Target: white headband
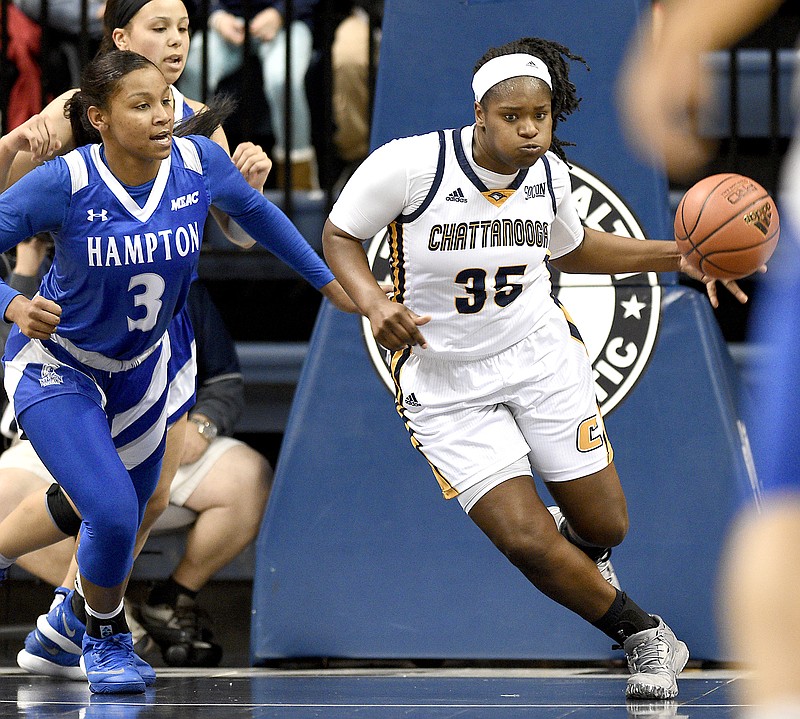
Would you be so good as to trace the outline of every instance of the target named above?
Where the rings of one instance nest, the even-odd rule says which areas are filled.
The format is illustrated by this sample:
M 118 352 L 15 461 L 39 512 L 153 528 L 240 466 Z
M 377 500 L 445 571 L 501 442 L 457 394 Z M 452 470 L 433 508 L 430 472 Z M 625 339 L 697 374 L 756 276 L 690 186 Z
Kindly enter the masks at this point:
M 518 53 L 499 56 L 490 60 L 480 67 L 473 77 L 472 86 L 476 101 L 480 102 L 487 91 L 496 84 L 511 78 L 521 76 L 530 76 L 543 80 L 552 89 L 551 75 L 545 63 L 539 58 L 529 54 Z

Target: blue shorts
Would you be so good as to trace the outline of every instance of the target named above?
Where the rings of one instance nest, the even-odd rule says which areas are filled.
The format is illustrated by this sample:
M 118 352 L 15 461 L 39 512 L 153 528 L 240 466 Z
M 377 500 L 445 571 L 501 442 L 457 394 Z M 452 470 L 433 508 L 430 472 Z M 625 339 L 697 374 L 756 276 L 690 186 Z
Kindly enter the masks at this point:
M 80 359 L 74 355 L 81 352 L 74 347 L 67 348 L 57 339 L 33 340 L 24 335 L 14 326 L 7 342 L 4 361 L 6 390 L 18 421 L 25 410 L 41 401 L 60 395 L 83 395 L 100 407 L 105 414 L 115 447 L 126 468 L 131 469 L 148 459 L 159 447 L 166 431 L 168 387 L 170 383 L 169 367 L 171 344 L 168 332 L 143 355 L 129 362 L 101 368 L 102 360 L 90 353 L 80 354 Z
M 89 397 L 107 414 L 114 442 L 126 467 L 135 467 L 153 452 L 167 428 L 194 404 L 196 397 L 196 361 L 194 335 L 186 307 L 174 318 L 162 339 L 141 356 L 125 363 L 108 359 L 94 353 L 84 352 L 57 337 L 47 341 L 31 340 L 13 326 L 7 343 L 4 360 L 6 389 L 17 418 L 28 407 L 50 396 L 77 393 Z

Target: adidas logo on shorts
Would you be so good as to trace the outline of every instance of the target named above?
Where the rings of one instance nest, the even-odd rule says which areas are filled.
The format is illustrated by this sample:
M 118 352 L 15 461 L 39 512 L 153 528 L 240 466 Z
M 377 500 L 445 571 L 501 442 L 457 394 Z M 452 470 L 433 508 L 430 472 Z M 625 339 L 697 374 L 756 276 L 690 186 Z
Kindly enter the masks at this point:
M 445 201 L 458 202 L 467 203 L 468 201 L 465 196 L 461 188 L 459 187 L 454 191 L 449 194 L 445 197 Z

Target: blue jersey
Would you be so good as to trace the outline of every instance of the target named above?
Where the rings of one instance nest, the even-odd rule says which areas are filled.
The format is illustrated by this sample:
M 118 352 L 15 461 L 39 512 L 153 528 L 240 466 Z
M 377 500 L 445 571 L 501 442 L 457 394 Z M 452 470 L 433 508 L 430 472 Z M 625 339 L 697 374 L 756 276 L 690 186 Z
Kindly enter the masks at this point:
M 83 350 L 97 352 L 116 359 L 129 359 L 141 354 L 162 336 L 176 311 L 184 305 L 190 281 L 198 262 L 203 226 L 208 212 L 209 202 L 196 154 L 186 150 L 189 140 L 177 140 L 175 152 L 163 162 L 146 195 L 141 197 L 143 187 L 138 187 L 141 205 L 114 176 L 102 160 L 99 145 L 80 148 L 63 157 L 71 178 L 71 196 L 62 225 L 55 236 L 55 259 L 40 287 L 41 294 L 64 308 L 57 334 Z
M 221 208 L 259 242 L 319 288 L 333 280 L 331 272 L 282 212 L 249 186 L 221 147 L 204 137 L 175 138 L 171 155 L 163 161 L 154 181 L 133 188 L 122 185 L 107 168 L 100 145 L 83 147 L 35 169 L 0 196 L 0 253 L 39 231 L 53 231 L 55 240 L 55 259 L 41 286 L 39 294 L 60 304 L 63 312 L 55 340 L 69 351 L 74 348 L 117 360 L 129 360 L 143 354 L 161 338 L 173 316 L 183 307 L 198 261 L 204 223 L 211 202 Z M 0 287 L 0 311 L 4 312 L 16 292 L 3 283 Z

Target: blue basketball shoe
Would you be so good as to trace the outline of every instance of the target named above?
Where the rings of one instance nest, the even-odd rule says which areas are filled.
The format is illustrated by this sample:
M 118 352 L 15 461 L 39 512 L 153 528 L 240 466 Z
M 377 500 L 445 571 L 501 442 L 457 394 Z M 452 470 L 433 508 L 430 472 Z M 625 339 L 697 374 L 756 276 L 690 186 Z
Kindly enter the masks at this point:
M 96 638 L 84 633 L 83 642 L 83 652 L 80 662 L 88 680 L 91 692 L 107 694 L 128 693 L 144 693 L 145 684 L 135 665 L 132 635 L 128 632 L 116 634 L 103 638 Z
M 70 590 L 64 587 L 60 587 L 55 590 L 55 596 L 48 614 L 42 615 L 37 619 L 37 626 L 26 638 L 24 648 L 17 654 L 17 663 L 23 669 L 31 673 L 73 680 L 81 680 L 86 679 L 79 665 L 81 650 L 81 644 L 85 628 L 72 611 L 70 602 L 66 608 L 64 599 L 69 596 Z
M 73 614 L 71 599 L 74 592 L 64 587 L 60 587 L 55 590 L 55 597 L 47 614 L 38 616 L 36 629 L 27 636 L 25 643 L 25 648 L 18 653 L 17 662 L 20 667 L 31 673 L 74 680 L 82 680 L 86 678 L 79 665 L 86 626 Z M 134 654 L 135 666 L 145 684 L 150 687 L 155 683 L 156 675 L 152 667 L 145 661 Z

